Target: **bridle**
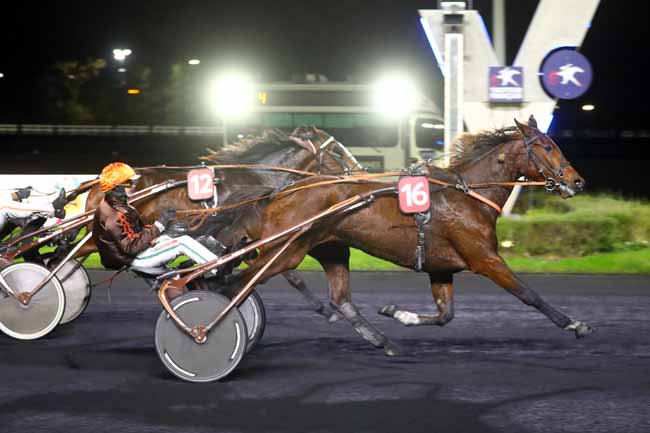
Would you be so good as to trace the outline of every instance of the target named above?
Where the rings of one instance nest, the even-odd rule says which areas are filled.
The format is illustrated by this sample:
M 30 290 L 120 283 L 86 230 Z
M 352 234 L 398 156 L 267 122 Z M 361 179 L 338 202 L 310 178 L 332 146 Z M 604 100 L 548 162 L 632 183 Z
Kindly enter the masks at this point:
M 366 169 L 344 145 L 331 136 L 317 147 L 309 138 L 303 139 L 299 137 L 292 136 L 293 141 L 300 145 L 303 148 L 312 153 L 318 164 L 318 173 L 321 173 L 323 165 L 323 156 L 327 154 L 337 163 L 342 170 L 340 174 L 348 174 L 354 171 L 366 171 Z M 353 167 L 349 167 L 346 159 L 352 162 Z M 338 149 L 342 154 L 334 150 Z
M 319 156 L 321 166 L 322 164 L 322 158 L 324 153 L 328 153 L 339 165 L 344 171 L 346 173 L 353 171 L 365 171 L 366 169 L 346 147 L 332 136 L 331 136 L 319 146 L 320 151 Z M 345 159 L 346 158 L 353 163 L 353 167 L 351 169 L 346 162 Z M 337 148 L 344 154 L 342 155 L 332 149 Z M 332 148 L 328 148 L 328 145 L 333 142 L 334 144 Z
M 564 171 L 566 167 L 570 166 L 570 162 L 563 157 L 563 159 L 559 166 L 555 169 L 547 163 L 539 158 L 533 150 L 533 145 L 539 138 L 548 137 L 547 134 L 541 132 L 531 137 L 524 136 L 523 142 L 527 152 L 528 166 L 532 161 L 539 174 L 544 177 L 546 182 L 545 189 L 550 192 L 554 191 L 561 187 L 563 183 Z

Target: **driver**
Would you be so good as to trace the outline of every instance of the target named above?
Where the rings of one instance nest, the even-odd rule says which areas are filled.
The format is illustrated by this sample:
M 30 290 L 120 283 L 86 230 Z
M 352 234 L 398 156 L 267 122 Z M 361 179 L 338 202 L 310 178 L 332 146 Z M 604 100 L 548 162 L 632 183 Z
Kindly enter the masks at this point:
M 162 234 L 176 215 L 176 209 L 170 208 L 164 211 L 152 225 L 145 225 L 140 218 L 138 211 L 127 202 L 127 189 L 132 188 L 139 177 L 129 165 L 121 162 L 115 162 L 105 166 L 100 175 L 100 188 L 105 195 L 95 213 L 93 224 L 93 238 L 100 254 L 102 265 L 109 269 L 119 269 L 125 266 L 137 268 L 153 275 L 160 274 L 168 270 L 163 265 L 182 254 L 196 263 L 204 263 L 218 257 L 194 239 L 188 236 L 173 238 Z
M 55 200 L 51 203 L 28 203 L 21 201 L 26 199 L 30 196 L 32 188 L 28 187 L 18 189 L 11 193 L 11 201 L 0 201 L 0 240 L 13 231 L 16 226 L 24 227 L 33 221 L 38 220 L 41 226 L 47 218 L 55 217 L 61 219 L 65 218 L 65 211 L 64 207 L 68 201 L 65 190 L 61 189 Z

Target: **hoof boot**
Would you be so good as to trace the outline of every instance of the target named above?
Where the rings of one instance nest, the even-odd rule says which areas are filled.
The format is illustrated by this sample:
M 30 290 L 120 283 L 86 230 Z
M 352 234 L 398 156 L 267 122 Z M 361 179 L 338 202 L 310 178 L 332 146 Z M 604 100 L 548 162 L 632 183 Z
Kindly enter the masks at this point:
M 378 313 L 379 314 L 389 317 L 394 317 L 395 314 L 398 309 L 397 305 L 392 304 L 390 305 L 386 305 L 379 310 Z
M 329 324 L 332 324 L 338 321 L 341 317 L 338 313 L 334 312 L 332 312 L 327 319 Z
M 392 356 L 390 357 L 397 356 L 401 356 L 401 352 L 399 348 L 394 344 L 390 342 L 387 342 L 384 346 L 384 354 L 387 356 Z
M 592 328 L 592 327 L 585 323 L 582 323 L 577 326 L 575 330 L 575 334 L 577 339 L 583 338 L 591 334 L 596 331 Z

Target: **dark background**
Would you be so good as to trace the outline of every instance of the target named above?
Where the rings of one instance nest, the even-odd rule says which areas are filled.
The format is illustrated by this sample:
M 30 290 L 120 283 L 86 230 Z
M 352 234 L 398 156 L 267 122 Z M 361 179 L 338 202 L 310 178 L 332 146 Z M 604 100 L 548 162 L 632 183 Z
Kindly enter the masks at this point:
M 435 1 L 256 1 L 235 2 L 197 1 L 112 2 L 86 2 L 74 1 L 10 3 L 3 6 L 3 23 L 0 33 L 3 49 L 0 59 L 0 71 L 6 75 L 0 81 L 0 123 L 47 123 L 48 119 L 41 109 L 52 65 L 57 61 L 101 57 L 111 62 L 113 47 L 124 46 L 134 50 L 128 63 L 150 65 L 154 74 L 165 72 L 171 64 L 198 57 L 204 70 L 215 70 L 232 65 L 255 71 L 257 79 L 265 81 L 287 80 L 294 72 L 320 72 L 334 81 L 351 79 L 365 83 L 385 69 L 406 70 L 416 78 L 420 87 L 440 103 L 442 95 L 441 78 L 419 20 L 418 9 L 437 7 Z M 648 180 L 644 164 L 650 157 L 647 145 L 650 128 L 647 121 L 649 96 L 645 78 L 648 64 L 648 2 L 642 1 L 602 0 L 581 50 L 591 61 L 594 71 L 594 81 L 590 90 L 576 101 L 560 101 L 551 132 L 574 130 L 574 136 L 557 138 L 570 159 L 584 163 L 581 169 L 593 178 L 603 177 L 604 182 L 596 182 L 599 188 L 645 195 L 643 184 Z M 506 1 L 508 62 L 512 62 L 537 5 L 537 0 Z M 173 143 L 164 148 L 152 143 L 130 143 L 114 140 L 100 145 L 112 147 L 117 154 L 139 160 L 144 155 L 160 154 L 158 162 L 179 162 L 190 157 Z M 0 143 L 1 154 L 35 151 L 19 140 L 2 137 Z M 491 29 L 491 0 L 476 0 L 474 4 Z M 62 152 L 60 143 L 38 149 L 37 154 Z M 617 173 L 627 178 L 610 187 L 606 181 Z M 593 102 L 597 109 L 591 112 L 580 111 L 580 105 Z M 72 142 L 67 148 L 76 153 L 80 151 Z M 2 172 L 19 169 L 13 164 Z M 39 170 L 53 170 L 41 164 Z M 602 171 L 609 164 L 610 172 Z

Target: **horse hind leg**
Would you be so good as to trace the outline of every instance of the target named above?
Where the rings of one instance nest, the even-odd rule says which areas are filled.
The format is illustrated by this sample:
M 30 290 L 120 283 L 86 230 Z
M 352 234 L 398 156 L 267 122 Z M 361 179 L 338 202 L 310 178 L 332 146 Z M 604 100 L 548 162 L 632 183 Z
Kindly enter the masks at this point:
M 330 301 L 335 310 L 352 325 L 356 332 L 375 347 L 382 348 L 387 356 L 399 356 L 400 352 L 396 345 L 392 342 L 380 331 L 368 321 L 351 301 L 351 295 L 349 287 L 349 248 L 332 248 L 315 251 L 310 252 L 319 262 L 325 271 L 329 287 Z
M 339 317 L 331 307 L 322 303 L 314 293 L 307 287 L 306 283 L 300 274 L 300 273 L 294 270 L 290 270 L 282 273 L 285 279 L 301 294 L 312 309 L 317 313 L 329 319 L 330 322 L 336 321 Z
M 401 309 L 396 305 L 387 305 L 381 308 L 378 313 L 385 316 L 390 317 L 407 326 L 435 325 L 439 326 L 443 326 L 453 319 L 454 315 L 453 296 L 453 274 L 449 273 L 429 273 L 432 294 L 439 314 L 433 315 L 420 314 Z
M 388 356 L 399 356 L 401 353 L 397 346 L 391 341 L 380 331 L 369 322 L 352 302 L 345 302 L 340 305 L 334 304 L 339 314 L 351 323 L 356 332 L 373 345 L 373 346 L 384 349 L 384 353 Z

